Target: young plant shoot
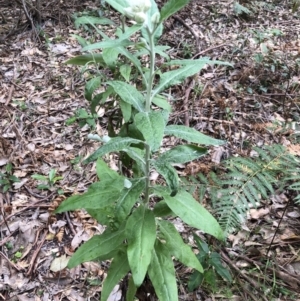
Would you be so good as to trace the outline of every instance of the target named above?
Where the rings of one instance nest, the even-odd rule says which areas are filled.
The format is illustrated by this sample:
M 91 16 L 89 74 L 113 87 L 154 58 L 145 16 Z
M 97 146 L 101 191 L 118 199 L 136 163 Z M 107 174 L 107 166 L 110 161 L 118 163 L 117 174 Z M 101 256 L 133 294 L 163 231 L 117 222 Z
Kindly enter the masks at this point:
M 71 196 L 58 207 L 56 213 L 83 208 L 101 224 L 107 226 L 103 234 L 94 236 L 77 250 L 70 260 L 67 267 L 71 268 L 87 261 L 112 259 L 101 293 L 101 301 L 107 300 L 114 287 L 125 275 L 130 274 L 128 300 L 132 300 L 138 287 L 142 284 L 146 277 L 150 278 L 158 298 L 163 301 L 178 300 L 175 271 L 172 257 L 185 265 L 202 273 L 203 268 L 189 245 L 185 244 L 169 217 L 179 217 L 185 223 L 215 237 L 220 240 L 224 240 L 224 235 L 216 219 L 187 192 L 179 188 L 179 178 L 173 164 L 184 163 L 197 159 L 207 153 L 205 146 L 212 145 L 222 145 L 223 141 L 209 137 L 191 128 L 180 125 L 168 125 L 170 106 L 163 93 L 169 87 L 183 82 L 186 78 L 195 74 L 208 64 L 226 64 L 204 58 L 193 60 L 171 60 L 165 51 L 168 47 L 157 44 L 163 30 L 163 22 L 187 4 L 189 0 L 170 0 L 159 10 L 154 0 L 106 0 L 107 3 L 122 15 L 120 28 L 108 19 L 83 16 L 77 19 L 77 24 L 91 25 L 101 37 L 101 41 L 91 44 L 82 38 L 78 39 L 83 46 L 83 55 L 71 59 L 66 63 L 82 65 L 93 63 L 99 67 L 109 70 L 113 77 L 95 76 L 88 81 L 85 88 L 86 98 L 90 101 L 92 112 L 100 106 L 106 110 L 113 99 L 113 106 L 116 111 L 116 103 L 121 117 L 117 124 L 112 126 L 107 137 L 100 137 L 100 146 L 84 163 L 96 162 L 96 170 L 99 181 L 92 184 L 84 194 Z M 127 177 L 109 168 L 102 157 L 111 152 L 117 153 L 123 167 L 131 172 L 126 172 Z M 176 146 L 166 151 L 160 147 L 165 136 L 174 136 L 190 143 Z M 165 180 L 163 185 L 153 185 L 149 177 L 154 170 Z M 104 26 L 116 26 L 115 37 L 108 37 Z M 156 60 L 159 56 L 165 60 L 163 68 L 156 66 Z M 173 66 L 172 71 L 167 71 L 169 66 Z

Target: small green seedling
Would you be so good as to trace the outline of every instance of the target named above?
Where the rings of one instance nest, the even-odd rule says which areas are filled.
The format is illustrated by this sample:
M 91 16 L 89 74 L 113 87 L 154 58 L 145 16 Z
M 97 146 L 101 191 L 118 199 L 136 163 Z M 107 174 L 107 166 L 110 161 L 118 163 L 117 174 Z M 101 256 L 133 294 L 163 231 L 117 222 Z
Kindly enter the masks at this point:
M 61 180 L 64 177 L 58 176 L 56 176 L 56 171 L 55 169 L 51 169 L 48 176 L 41 175 L 39 174 L 35 174 L 31 176 L 32 178 L 44 183 L 38 184 L 37 188 L 41 190 L 53 190 L 53 188 L 57 181 Z
M 8 191 L 11 187 L 13 183 L 20 182 L 20 179 L 13 175 L 12 172 L 12 167 L 13 167 L 11 163 L 8 163 L 5 167 L 5 171 L 4 173 L 0 172 L 0 188 L 2 188 L 2 192 L 4 193 Z

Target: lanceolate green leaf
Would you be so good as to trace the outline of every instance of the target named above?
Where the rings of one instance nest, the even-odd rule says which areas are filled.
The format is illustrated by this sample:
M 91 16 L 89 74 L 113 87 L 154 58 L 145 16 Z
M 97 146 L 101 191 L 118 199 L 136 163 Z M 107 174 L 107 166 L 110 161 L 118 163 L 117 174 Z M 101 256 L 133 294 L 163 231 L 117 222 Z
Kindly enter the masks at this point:
M 212 138 L 201 133 L 196 130 L 195 129 L 180 125 L 171 125 L 166 127 L 164 132 L 166 136 L 167 135 L 174 136 L 180 138 L 189 142 L 196 143 L 204 145 L 221 145 L 225 143 L 224 141 Z
M 121 192 L 119 200 L 117 202 L 115 209 L 115 215 L 119 221 L 123 221 L 129 214 L 132 208 L 138 199 L 145 187 L 145 181 L 144 177 L 139 179 L 131 179 L 132 185 L 130 188 L 124 188 Z
M 141 112 L 135 115 L 135 124 L 136 126 L 140 131 L 149 145 L 152 152 L 154 152 L 158 150 L 161 144 L 162 139 L 163 139 L 165 124 L 162 114 L 158 111 L 153 111 L 149 112 Z
M 203 63 L 206 64 L 216 64 L 223 65 L 232 66 L 232 64 L 226 62 L 218 61 L 213 61 L 208 57 L 202 57 L 202 58 L 194 60 L 192 59 L 174 60 L 164 63 L 166 65 L 174 66 L 175 65 L 185 66 L 198 64 L 202 65 Z
M 103 234 L 94 236 L 80 247 L 74 254 L 71 258 L 68 264 L 68 268 L 72 268 L 84 262 L 91 261 L 110 253 L 118 248 L 123 242 L 125 238 L 125 232 L 124 227 L 119 230 L 115 232 L 111 232 L 110 230 L 106 230 Z
M 110 39 L 101 42 L 88 45 L 83 48 L 83 51 L 88 51 L 98 49 L 121 47 L 120 46 L 126 47 L 132 45 L 136 44 L 127 39 L 129 38 L 129 37 L 140 29 L 141 29 L 142 25 L 135 25 L 125 29 L 127 30 L 119 37 L 120 38 L 114 40 Z
M 203 272 L 203 268 L 200 263 L 196 256 L 193 252 L 191 248 L 186 244 L 185 244 L 180 235 L 173 224 L 167 221 L 161 220 L 159 223 L 159 228 L 163 236 L 163 238 L 166 242 L 165 245 L 168 249 L 172 255 L 173 255 L 182 263 L 187 266 L 195 269 L 202 273 Z
M 220 226 L 214 217 L 201 205 L 188 193 L 185 191 L 179 191 L 175 197 L 172 197 L 167 194 L 162 192 L 161 194 L 168 205 L 172 211 L 176 214 L 186 223 L 191 226 L 210 234 L 219 239 L 222 240 L 224 239 L 224 234 Z
M 131 118 L 132 110 L 132 108 L 130 104 L 126 102 L 121 99 L 120 100 L 119 102 L 123 117 L 125 122 L 129 122 Z
M 96 163 L 96 170 L 99 180 L 103 180 L 106 181 L 110 180 L 112 181 L 120 177 L 118 173 L 110 168 L 108 166 L 101 158 L 99 158 Z
M 130 271 L 130 267 L 129 266 L 126 252 L 119 251 L 115 257 L 114 258 L 108 270 L 107 275 L 107 276 L 104 281 L 103 286 L 101 293 L 101 301 L 107 301 L 109 296 L 116 284 Z
M 172 259 L 170 254 L 167 248 L 160 242 L 156 240 L 155 248 L 152 253 L 152 257 L 150 265 L 148 270 L 148 274 L 153 285 L 156 293 L 160 301 L 178 301 L 178 295 L 176 282 L 175 271 Z
M 101 78 L 99 75 L 98 77 L 94 77 L 86 83 L 85 88 L 85 97 L 88 101 L 92 101 L 92 95 L 95 90 L 100 86 L 101 82 Z
M 61 204 L 55 211 L 56 213 L 85 208 L 98 209 L 108 206 L 113 202 L 117 201 L 117 200 L 124 185 L 124 178 L 120 177 L 112 181 L 110 180 L 97 182 L 93 184 L 89 187 L 88 191 L 81 195 L 74 195 L 69 198 L 63 202 Z
M 80 55 L 70 59 L 65 62 L 65 64 L 78 65 L 85 65 L 88 63 L 94 62 L 97 63 L 104 64 L 104 60 L 103 59 L 102 54 L 87 54 L 83 55 Z
M 111 81 L 107 82 L 107 84 L 113 87 L 115 91 L 120 97 L 122 100 L 130 104 L 136 109 L 140 112 L 144 111 L 144 98 L 142 94 L 133 86 L 124 82 L 118 81 Z
M 108 40 L 92 44 L 86 46 L 81 50 L 85 51 L 89 51 L 99 49 L 111 48 L 123 46 L 126 47 L 134 44 L 134 42 L 132 42 L 126 39 L 122 40 L 118 40 L 118 39 L 116 40 Z
M 128 283 L 126 295 L 126 301 L 133 301 L 135 300 L 136 290 L 137 292 L 137 287 L 135 285 L 132 277 L 130 277 L 128 281 Z
M 171 190 L 171 196 L 175 196 L 178 190 L 179 184 L 179 179 L 176 171 L 169 163 L 160 161 L 155 161 L 154 164 L 155 169 L 156 167 L 157 172 L 161 174 L 165 179 L 168 185 Z
M 202 62 L 200 62 L 197 64 L 184 66 L 179 68 L 175 70 L 169 71 L 162 74 L 159 84 L 155 87 L 154 86 L 154 90 L 152 94 L 152 98 L 158 93 L 164 90 L 170 86 L 178 84 L 185 80 L 188 77 L 193 75 L 197 73 L 204 67 L 206 63 Z
M 112 138 L 106 143 L 97 150 L 89 157 L 82 162 L 85 164 L 89 163 L 110 152 L 114 152 L 121 151 L 127 147 L 131 144 L 137 144 L 141 142 L 143 141 L 141 141 L 136 139 L 125 137 L 124 138 L 118 137 L 114 137 L 116 138 Z
M 164 152 L 163 154 L 159 156 L 157 160 L 161 162 L 171 163 L 184 163 L 192 161 L 198 158 L 207 154 L 207 149 L 203 148 L 193 145 L 181 145 L 173 148 L 168 151 Z
M 171 106 L 165 97 L 164 97 L 160 95 L 155 95 L 157 96 L 152 99 L 152 103 L 153 103 L 157 106 L 168 111 L 170 113 L 172 111 L 172 107 Z
M 102 18 L 93 16 L 83 16 L 75 19 L 75 25 L 78 29 L 79 25 L 86 24 L 95 24 L 108 25 L 112 25 L 115 23 L 110 20 L 106 18 Z
M 156 236 L 156 227 L 154 213 L 143 205 L 139 206 L 128 219 L 126 225 L 126 237 L 128 241 L 128 247 L 127 251 L 129 263 L 131 269 L 134 282 L 136 286 L 140 286 L 144 279 L 150 262 Z
M 170 0 L 162 7 L 161 12 L 161 16 L 160 20 L 161 22 L 165 20 L 172 15 L 188 4 L 190 0 Z

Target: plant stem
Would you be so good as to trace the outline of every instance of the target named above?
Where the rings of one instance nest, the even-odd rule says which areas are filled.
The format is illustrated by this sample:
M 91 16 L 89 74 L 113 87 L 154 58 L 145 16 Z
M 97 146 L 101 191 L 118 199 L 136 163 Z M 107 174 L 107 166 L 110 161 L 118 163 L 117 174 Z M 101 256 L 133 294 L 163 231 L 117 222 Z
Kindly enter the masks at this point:
M 145 185 L 146 183 L 145 188 L 144 204 L 147 205 L 148 205 L 149 201 L 149 196 L 150 178 L 150 147 L 149 145 L 145 143 L 145 151 L 146 149 L 145 158 L 146 163 L 145 168 Z
M 146 106 L 145 108 L 146 112 L 150 112 L 151 106 L 151 96 L 153 85 L 154 78 L 155 74 L 155 51 L 154 38 L 154 34 L 152 34 L 156 31 L 151 32 L 148 26 L 146 29 L 149 37 L 150 55 L 150 68 L 148 84 L 147 89 L 146 102 Z
M 150 68 L 148 81 L 147 90 L 145 111 L 150 113 L 151 109 L 151 97 L 154 79 L 155 71 L 155 51 L 154 38 L 154 34 L 155 30 L 151 31 L 151 30 L 148 26 L 146 29 L 149 37 L 150 57 Z M 145 144 L 145 151 L 146 149 L 145 158 L 146 165 L 145 168 L 145 189 L 144 204 L 148 206 L 149 200 L 150 176 L 150 146 L 147 144 Z

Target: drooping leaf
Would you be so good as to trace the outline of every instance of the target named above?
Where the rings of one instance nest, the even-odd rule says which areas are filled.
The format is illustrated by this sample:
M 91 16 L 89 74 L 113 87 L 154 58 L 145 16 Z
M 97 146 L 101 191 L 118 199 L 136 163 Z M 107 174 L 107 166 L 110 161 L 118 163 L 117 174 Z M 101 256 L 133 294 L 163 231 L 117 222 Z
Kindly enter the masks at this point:
M 130 271 L 130 267 L 129 266 L 126 252 L 122 251 L 119 251 L 115 256 L 108 270 L 107 275 L 103 283 L 103 287 L 101 293 L 101 301 L 107 301 L 108 298 L 113 289 L 124 276 Z
M 119 221 L 123 221 L 129 214 L 132 208 L 138 199 L 140 195 L 145 188 L 145 181 L 144 177 L 139 179 L 132 179 L 131 182 L 132 184 L 130 188 L 125 188 L 121 191 L 120 198 L 119 198 L 115 207 L 115 215 L 118 219 Z
M 118 47 L 113 47 L 115 48 L 107 48 L 103 49 L 102 54 L 103 55 L 103 59 L 108 67 L 112 70 L 114 70 L 116 66 L 116 63 L 118 59 L 119 54 Z
M 130 277 L 128 281 L 128 285 L 126 295 L 126 301 L 133 301 L 135 300 L 136 290 L 137 292 L 137 287 L 135 285 L 132 277 Z
M 152 152 L 154 152 L 158 150 L 161 144 L 163 137 L 164 133 L 165 123 L 162 115 L 161 112 L 157 111 L 152 111 L 150 112 L 141 112 L 135 115 L 135 118 L 134 118 L 136 126 L 143 135 L 145 139 L 149 145 Z
M 173 85 L 179 84 L 183 81 L 188 77 L 193 75 L 199 72 L 206 64 L 207 63 L 202 62 L 198 62 L 198 64 L 184 66 L 174 70 L 163 73 L 160 79 L 159 83 L 155 88 L 154 86 L 154 90 L 152 93 L 152 98 L 158 93 Z
M 97 63 L 104 64 L 104 60 L 103 59 L 102 54 L 101 54 L 95 53 L 97 54 L 90 54 L 80 55 L 70 59 L 65 62 L 65 64 L 78 65 L 85 65 L 88 63 L 93 62 Z
M 119 71 L 120 69 L 120 72 L 124 79 L 128 82 L 130 81 L 131 67 L 131 66 L 127 64 L 123 64 L 122 66 L 121 64 Z
M 86 82 L 85 89 L 85 98 L 89 101 L 91 102 L 92 100 L 92 95 L 95 90 L 100 86 L 101 82 L 101 76 L 96 76 L 98 77 L 93 77 L 93 78 Z
M 180 138 L 189 142 L 196 143 L 204 145 L 221 145 L 225 143 L 224 141 L 212 138 L 201 133 L 196 130 L 195 129 L 180 125 L 170 125 L 166 127 L 164 132 L 166 136 L 167 135 L 174 136 Z
M 120 177 L 118 173 L 107 166 L 107 164 L 100 158 L 99 158 L 96 163 L 96 169 L 97 175 L 100 180 L 104 180 L 106 181 L 111 180 L 111 181 L 116 179 Z
M 215 252 L 212 252 L 210 256 L 210 260 L 209 260 L 211 264 L 215 269 L 216 272 L 225 280 L 232 282 L 232 278 L 230 273 L 228 269 L 227 269 L 222 265 L 221 256 L 221 255 Z
M 105 18 L 102 18 L 94 16 L 82 16 L 77 18 L 76 17 L 74 24 L 75 22 L 75 27 L 77 28 L 80 26 L 78 25 L 89 24 L 93 24 L 98 25 L 96 24 L 107 25 L 114 25 L 115 23 L 109 19 Z
M 172 107 L 171 106 L 165 97 L 164 97 L 160 95 L 156 95 L 152 100 L 152 104 L 153 103 L 157 106 L 168 111 L 170 113 L 172 111 Z
M 110 205 L 100 209 L 98 207 L 97 209 L 85 208 L 85 209 L 91 217 L 95 219 L 99 224 L 104 225 L 108 225 L 112 222 L 112 218 L 114 214 L 114 204 Z
M 164 199 L 172 211 L 180 217 L 183 221 L 189 225 L 205 232 L 221 240 L 225 239 L 224 238 L 224 234 L 220 226 L 214 217 L 201 205 L 188 193 L 185 191 L 179 191 L 175 197 L 171 197 L 166 193 L 161 193 Z
M 110 205 L 113 202 L 117 201 L 124 184 L 124 180 L 123 176 L 113 180 L 103 181 L 97 182 L 92 184 L 84 194 L 80 195 L 74 195 L 62 202 L 55 212 L 58 213 L 73 210 L 85 208 L 97 209 L 103 208 Z
M 122 40 L 107 40 L 100 42 L 88 45 L 83 48 L 82 51 L 89 51 L 99 49 L 111 48 L 118 47 L 122 46 L 125 47 L 132 45 L 134 45 L 134 42 L 132 42 L 126 39 Z
M 203 272 L 203 268 L 196 256 L 193 252 L 191 248 L 186 244 L 185 244 L 180 235 L 173 224 L 167 221 L 161 220 L 159 223 L 159 228 L 163 236 L 163 238 L 166 242 L 165 245 L 168 249 L 170 253 L 176 257 L 182 263 L 187 266 L 195 269 L 202 273 Z
M 190 0 L 169 0 L 168 2 L 164 4 L 164 5 L 161 9 L 161 13 L 160 22 L 161 22 L 167 19 L 167 18 L 171 16 L 182 8 L 189 3 Z
M 126 28 L 125 32 L 117 39 L 113 40 L 114 39 L 108 39 L 104 41 L 92 44 L 86 46 L 81 50 L 85 51 L 89 51 L 97 49 L 112 48 L 121 47 L 125 47 L 136 44 L 127 39 L 133 34 L 141 29 L 142 25 L 138 24 L 139 25 L 134 25 L 130 27 Z
M 163 301 L 178 301 L 178 296 L 174 265 L 170 254 L 167 248 L 160 242 L 156 240 L 155 247 L 152 253 L 152 257 L 150 265 L 149 264 L 148 274 L 153 285 L 156 293 L 159 299 Z
M 118 248 L 123 242 L 125 238 L 125 231 L 124 227 L 120 227 L 118 231 L 113 232 L 107 229 L 103 234 L 94 236 L 89 240 L 82 245 L 78 249 L 74 254 L 69 261 L 68 266 L 70 269 L 84 262 L 91 261 L 96 259 L 102 257 L 118 249 Z
M 170 208 L 168 206 L 166 202 L 162 200 L 155 204 L 153 211 L 155 217 L 162 217 L 174 215 L 174 214 Z
M 158 161 L 158 160 L 153 163 L 153 164 L 158 173 L 160 173 L 165 179 L 168 185 L 171 190 L 171 196 L 175 196 L 178 190 L 179 184 L 179 179 L 176 171 L 168 162 Z
M 124 138 L 120 137 L 114 137 L 116 138 L 112 138 L 106 143 L 95 151 L 93 154 L 83 161 L 84 164 L 87 164 L 110 152 L 114 152 L 121 151 L 132 144 L 137 144 L 141 142 L 143 141 L 141 141 L 136 139 L 125 137 Z
M 136 109 L 140 112 L 144 112 L 144 100 L 145 102 L 143 95 L 133 86 L 124 82 L 118 81 L 110 81 L 106 83 L 113 87 L 116 93 L 119 95 L 122 100 L 130 104 Z
M 173 60 L 172 60 L 168 62 L 164 63 L 164 65 L 168 65 L 172 66 L 176 65 L 183 66 L 195 65 L 210 64 L 224 65 L 228 66 L 232 66 L 233 65 L 227 62 L 220 61 L 216 61 L 218 60 L 213 61 L 209 58 L 211 57 L 202 57 L 199 59 L 195 59 L 197 60 L 191 59 Z
M 193 145 L 179 145 L 165 152 L 161 155 L 159 156 L 157 160 L 161 162 L 171 163 L 184 163 L 192 161 L 199 158 L 204 155 L 207 154 L 207 149 L 203 148 Z
M 136 286 L 140 286 L 144 279 L 150 262 L 156 236 L 156 229 L 155 218 L 153 212 L 145 207 L 146 206 L 142 205 L 136 209 L 128 219 L 126 225 L 126 237 L 128 241 L 128 246 L 127 251 L 129 263 L 131 269 L 134 282 Z
M 125 122 L 129 122 L 131 118 L 132 110 L 132 108 L 130 104 L 126 102 L 121 99 L 120 99 L 119 103 L 122 113 L 123 117 Z

